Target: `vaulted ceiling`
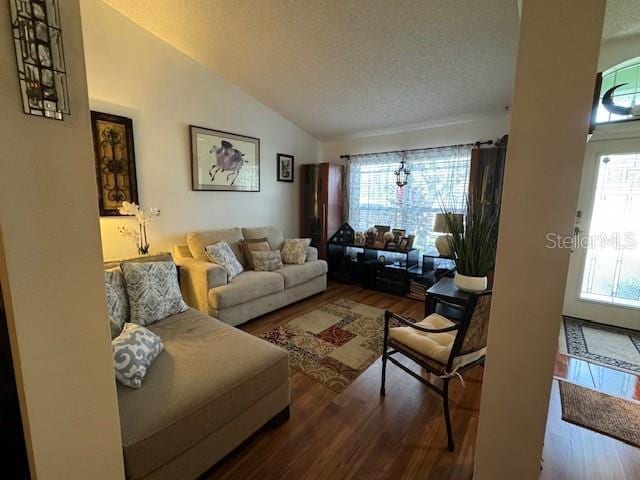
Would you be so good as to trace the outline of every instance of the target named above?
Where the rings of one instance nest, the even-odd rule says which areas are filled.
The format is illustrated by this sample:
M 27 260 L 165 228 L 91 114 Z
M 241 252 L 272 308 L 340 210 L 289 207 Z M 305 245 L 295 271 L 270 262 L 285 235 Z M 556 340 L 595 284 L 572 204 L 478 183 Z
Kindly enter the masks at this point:
M 327 0 L 103 0 L 108 4 L 181 51 L 212 69 L 317 138 L 324 139 L 368 131 L 389 129 L 470 115 L 496 113 L 510 103 L 517 41 L 518 13 L 517 0 Z M 605 27 L 606 34 L 612 37 L 629 34 L 629 16 L 637 17 L 640 9 L 627 7 L 638 0 L 609 0 L 616 8 L 615 21 Z

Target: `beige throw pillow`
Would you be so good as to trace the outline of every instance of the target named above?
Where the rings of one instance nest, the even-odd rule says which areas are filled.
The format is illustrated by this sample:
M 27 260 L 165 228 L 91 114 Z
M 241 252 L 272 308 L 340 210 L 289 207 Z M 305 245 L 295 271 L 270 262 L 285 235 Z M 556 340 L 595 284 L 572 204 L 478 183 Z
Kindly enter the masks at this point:
M 300 265 L 305 263 L 307 252 L 311 242 L 311 238 L 306 238 L 304 239 L 286 239 L 281 250 L 283 263 L 288 264 L 298 264 Z
M 271 247 L 267 239 L 268 238 L 261 238 L 259 239 L 246 239 L 242 241 L 242 247 L 245 257 L 247 261 L 247 269 L 254 269 L 254 266 L 252 252 L 260 252 L 271 251 Z
M 252 259 L 255 271 L 270 271 L 277 270 L 283 268 L 281 256 L 281 252 L 277 250 L 270 250 L 268 251 L 256 251 L 252 252 Z

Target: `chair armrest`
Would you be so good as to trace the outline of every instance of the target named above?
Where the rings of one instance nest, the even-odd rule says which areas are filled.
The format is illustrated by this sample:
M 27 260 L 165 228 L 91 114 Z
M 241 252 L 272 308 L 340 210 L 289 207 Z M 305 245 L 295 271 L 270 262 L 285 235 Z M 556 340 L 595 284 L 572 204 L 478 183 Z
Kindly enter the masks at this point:
M 316 247 L 309 246 L 307 250 L 307 252 L 305 262 L 317 261 L 319 257 L 318 256 L 318 251 Z
M 445 328 L 437 329 L 431 329 L 419 326 L 411 322 L 405 317 L 401 315 L 386 311 L 385 314 L 385 330 L 388 330 L 389 326 L 389 320 L 393 318 L 394 319 L 404 325 L 419 331 L 427 333 L 442 333 L 454 331 L 460 329 L 460 324 L 456 321 L 451 319 L 447 319 L 455 323 L 454 325 Z
M 180 266 L 180 282 L 182 293 L 187 304 L 205 313 L 209 314 L 208 294 L 209 290 L 227 284 L 227 271 L 223 267 L 210 262 L 185 257 L 178 259 L 176 263 Z

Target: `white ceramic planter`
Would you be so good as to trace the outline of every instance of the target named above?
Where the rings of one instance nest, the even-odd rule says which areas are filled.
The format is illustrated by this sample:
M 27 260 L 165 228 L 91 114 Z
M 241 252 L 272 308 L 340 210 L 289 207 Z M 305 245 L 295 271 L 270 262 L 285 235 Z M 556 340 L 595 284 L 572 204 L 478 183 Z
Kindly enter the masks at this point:
M 462 291 L 472 293 L 481 292 L 487 289 L 487 277 L 478 277 L 463 275 L 456 272 L 454 280 L 455 285 Z

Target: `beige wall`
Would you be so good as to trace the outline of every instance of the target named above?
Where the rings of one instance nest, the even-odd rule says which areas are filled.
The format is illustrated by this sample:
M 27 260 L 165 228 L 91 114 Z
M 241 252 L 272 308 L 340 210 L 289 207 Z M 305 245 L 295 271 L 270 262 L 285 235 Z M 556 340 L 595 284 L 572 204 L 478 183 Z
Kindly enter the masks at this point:
M 484 377 L 476 458 L 475 478 L 479 480 L 517 479 L 524 480 L 538 478 L 543 440 L 569 255 L 568 249 L 549 249 L 545 247 L 545 235 L 550 232 L 571 236 L 576 206 L 601 35 L 605 0 L 580 0 L 561 2 L 554 0 L 525 0 L 521 24 L 513 109 L 503 199 L 486 370 Z
M 106 310 L 97 215 L 95 178 L 92 157 L 78 0 L 60 1 L 72 114 L 62 122 L 25 115 L 19 95 L 14 53 L 10 41 L 0 42 L 3 75 L 0 79 L 0 142 L 3 146 L 0 182 L 0 220 L 4 243 L 3 292 L 10 297 L 12 307 L 8 313 L 15 348 L 19 350 L 18 364 L 22 405 L 29 419 L 29 436 L 36 479 L 94 480 L 122 478 L 123 472 L 118 415 Z M 11 38 L 8 2 L 0 2 L 0 37 Z
M 340 155 L 382 152 L 407 149 L 424 148 L 468 143 L 472 143 L 479 140 L 493 140 L 507 133 L 509 129 L 509 113 L 502 114 L 451 120 L 451 121 L 417 129 L 408 129 L 392 132 L 353 136 L 324 142 L 322 156 L 324 161 L 336 163 L 342 162 Z
M 598 71 L 604 71 L 620 63 L 640 56 L 640 34 L 629 36 L 612 41 L 604 43 L 601 47 L 598 65 Z
M 293 184 L 276 181 L 276 153 L 286 153 L 295 155 L 296 165 L 318 162 L 320 145 L 318 141 L 217 74 L 199 64 L 99 0 L 81 0 L 90 105 L 92 109 L 133 118 L 139 196 L 141 205 L 158 207 L 162 212 L 150 228 L 151 250 L 170 249 L 174 243 L 183 241 L 187 231 L 234 226 L 279 225 L 287 235 L 298 236 L 299 177 Z M 261 141 L 261 191 L 257 193 L 217 192 L 192 192 L 191 185 L 189 124 L 258 137 Z M 117 235 L 116 226 L 134 221 L 122 218 L 102 218 L 101 224 L 104 258 L 135 254 L 135 246 Z

